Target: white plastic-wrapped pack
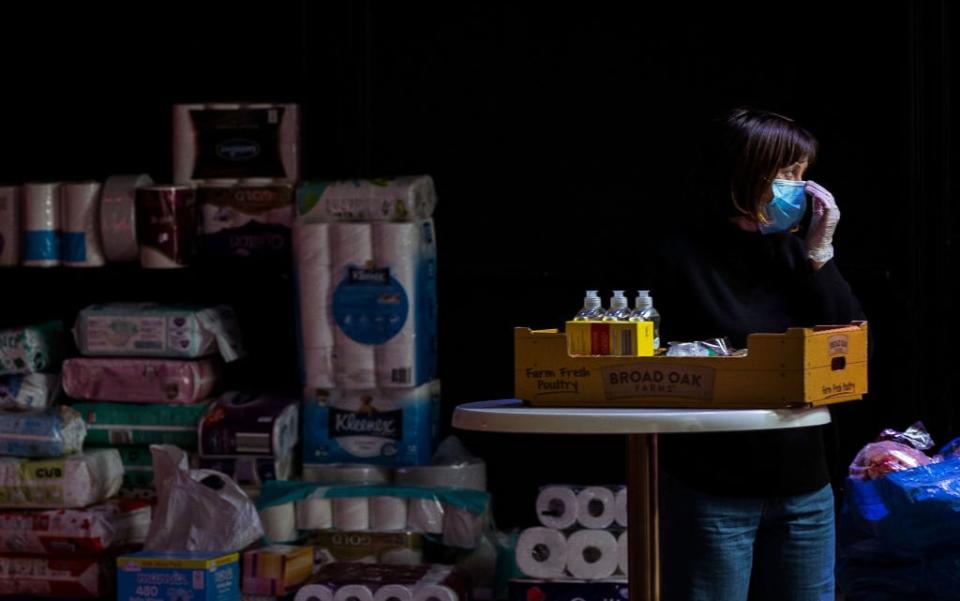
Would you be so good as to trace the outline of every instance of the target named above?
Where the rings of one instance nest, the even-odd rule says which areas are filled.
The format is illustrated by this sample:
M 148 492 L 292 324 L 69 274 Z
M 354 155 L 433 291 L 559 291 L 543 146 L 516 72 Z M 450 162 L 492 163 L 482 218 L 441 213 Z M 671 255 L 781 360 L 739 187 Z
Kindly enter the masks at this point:
M 70 407 L 62 405 L 38 412 L 0 412 L 0 455 L 37 458 L 44 457 L 58 457 L 81 451 L 86 433 L 86 425 L 79 413 Z
M 31 508 L 40 509 L 85 507 L 103 501 L 116 495 L 121 487 L 124 471 L 120 455 L 114 448 L 94 451 L 56 459 L 34 460 L 0 457 L 0 508 Z

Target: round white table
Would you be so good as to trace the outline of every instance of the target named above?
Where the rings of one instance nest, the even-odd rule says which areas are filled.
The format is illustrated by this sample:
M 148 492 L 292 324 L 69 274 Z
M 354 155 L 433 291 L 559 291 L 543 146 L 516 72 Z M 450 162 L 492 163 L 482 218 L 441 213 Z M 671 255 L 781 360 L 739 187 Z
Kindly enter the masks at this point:
M 562 434 L 617 434 L 627 436 L 627 477 L 629 512 L 628 528 L 630 601 L 658 601 L 660 595 L 657 446 L 657 433 L 725 432 L 798 428 L 822 425 L 831 422 L 828 408 L 740 410 L 585 408 L 532 408 L 516 398 L 468 403 L 456 407 L 453 417 L 453 427 L 466 430 L 508 433 Z

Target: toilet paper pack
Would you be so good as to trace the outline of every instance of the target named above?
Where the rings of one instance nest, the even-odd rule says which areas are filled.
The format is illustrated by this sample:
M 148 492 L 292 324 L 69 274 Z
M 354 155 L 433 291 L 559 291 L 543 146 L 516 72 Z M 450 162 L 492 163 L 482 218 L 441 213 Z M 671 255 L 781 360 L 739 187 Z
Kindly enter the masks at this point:
M 514 579 L 509 582 L 508 589 L 508 601 L 530 601 L 534 599 L 541 601 L 617 601 L 629 599 L 629 592 L 628 581 L 624 578 L 614 580 L 592 581 L 552 581 L 532 579 Z
M 307 223 L 330 222 L 406 222 L 432 218 L 437 201 L 433 179 L 429 175 L 388 178 L 332 181 L 311 181 L 300 184 L 297 191 L 297 207 L 300 220 Z
M 414 223 L 368 223 L 298 224 L 294 233 L 296 252 L 295 264 L 299 303 L 299 322 L 304 386 L 362 389 L 371 388 L 414 388 L 437 376 L 437 347 L 436 249 L 432 219 Z
M 303 406 L 304 465 L 336 462 L 360 462 L 392 466 L 428 464 L 436 443 L 440 400 L 440 383 L 436 380 L 413 389 L 331 390 L 306 390 Z
M 225 178 L 277 178 L 294 182 L 299 180 L 300 162 L 299 134 L 300 124 L 298 104 L 264 103 L 209 103 L 205 104 L 178 104 L 173 106 L 173 168 L 175 182 L 182 184 Z
M 422 534 L 413 532 L 335 531 L 317 531 L 310 537 L 310 542 L 325 561 L 336 562 L 351 562 L 364 561 L 371 563 L 408 565 L 422 563 L 424 546 L 424 538 Z
M 206 257 L 252 257 L 289 259 L 291 247 L 291 230 L 294 218 L 293 185 L 280 181 L 266 180 L 261 182 L 201 186 L 198 190 L 198 198 L 202 219 L 203 239 L 202 248 Z
M 226 392 L 209 406 L 199 426 L 199 447 L 201 456 L 218 457 L 242 455 L 272 456 L 280 459 L 290 454 L 299 440 L 299 402 L 295 399 L 273 395 Z

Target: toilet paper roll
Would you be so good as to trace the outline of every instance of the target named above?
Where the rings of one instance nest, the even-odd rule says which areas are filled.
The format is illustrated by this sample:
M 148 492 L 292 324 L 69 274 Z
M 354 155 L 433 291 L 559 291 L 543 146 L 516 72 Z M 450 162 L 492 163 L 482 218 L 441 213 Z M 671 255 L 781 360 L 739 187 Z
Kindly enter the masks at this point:
M 628 534 L 625 530 L 619 536 L 617 540 L 618 554 L 618 567 L 621 574 L 628 574 L 629 563 L 628 562 L 629 558 L 628 553 Z
M 374 268 L 372 229 L 369 224 L 331 224 L 330 228 L 333 286 L 334 299 L 332 304 L 336 326 L 334 334 L 334 345 L 336 373 L 335 379 L 337 386 L 348 388 L 376 388 L 375 347 L 351 337 L 363 332 L 370 318 L 367 314 L 367 307 L 351 304 L 351 290 L 357 288 L 357 279 L 364 271 Z
M 334 594 L 334 601 L 374 601 L 373 593 L 369 586 L 358 584 L 349 584 L 339 587 Z
M 539 527 L 534 527 L 523 531 L 518 540 L 516 548 L 516 561 L 519 568 L 525 575 L 534 578 L 546 579 L 563 577 L 567 559 L 567 541 L 562 533 L 554 529 Z
M 469 549 L 475 548 L 482 534 L 486 517 L 482 514 L 475 514 L 462 508 L 450 505 L 445 505 L 443 519 L 443 541 L 445 545 Z
M 334 601 L 334 593 L 332 588 L 328 586 L 319 584 L 307 584 L 299 589 L 293 601 Z
M 577 493 L 577 521 L 586 528 L 601 529 L 610 527 L 613 523 L 616 512 L 615 495 L 611 489 L 603 487 L 588 487 Z
M 333 499 L 333 524 L 336 529 L 341 530 L 353 531 L 358 530 L 368 530 L 370 526 L 370 506 L 368 497 L 351 497 L 347 498 L 337 498 Z
M 374 601 L 412 601 L 414 594 L 410 587 L 398 584 L 388 584 L 379 587 L 374 595 Z
M 153 181 L 149 175 L 141 174 L 137 175 L 119 175 L 108 177 L 102 188 L 99 218 L 101 239 L 105 258 L 112 262 L 131 262 L 139 260 L 139 248 L 136 227 L 136 204 L 135 197 L 137 188 L 152 185 Z
M 100 210 L 101 184 L 97 182 L 65 183 L 60 190 L 63 262 L 65 266 L 78 267 L 99 267 L 105 264 L 100 234 Z
M 10 267 L 19 265 L 21 257 L 20 247 L 21 243 L 21 230 L 20 189 L 16 186 L 2 186 L 0 190 L 0 267 Z
M 419 263 L 418 243 L 420 234 L 418 224 L 377 223 L 372 225 L 373 252 L 375 264 L 380 267 L 389 266 L 390 277 L 399 284 L 406 296 L 407 308 L 402 327 L 398 333 L 385 342 L 376 346 L 375 353 L 378 386 L 384 388 L 410 385 L 416 372 L 417 342 L 418 327 L 415 309 L 418 305 L 417 290 L 417 274 Z M 397 295 L 395 302 L 400 304 L 401 298 Z
M 370 498 L 370 529 L 379 532 L 392 531 L 406 530 L 408 507 L 407 499 L 401 497 L 383 496 L 375 496 Z
M 304 466 L 304 480 L 311 482 L 334 483 L 351 483 L 375 485 L 380 484 L 389 484 L 392 480 L 391 470 L 383 466 L 360 464 L 349 464 L 335 463 L 333 464 L 317 464 Z
M 21 209 L 23 240 L 23 265 L 37 267 L 53 267 L 61 264 L 61 242 L 60 238 L 61 220 L 60 214 L 59 183 L 32 183 L 23 185 Z
M 333 504 L 331 499 L 321 498 L 308 498 L 296 502 L 296 522 L 298 530 L 325 530 L 333 527 Z
M 551 486 L 543 488 L 539 493 L 536 502 L 536 513 L 541 524 L 548 528 L 563 530 L 573 527 L 577 523 L 578 505 L 576 492 L 570 486 Z
M 408 503 L 408 513 L 407 524 L 409 529 L 415 532 L 421 532 L 435 534 L 441 534 L 443 531 L 443 522 L 444 512 L 443 505 L 438 501 L 434 499 L 410 499 Z
M 180 268 L 191 264 L 195 258 L 198 240 L 198 219 L 195 192 L 193 188 L 188 186 L 148 186 L 137 189 L 136 196 L 137 218 L 137 236 L 140 243 L 140 262 L 144 268 Z
M 573 577 L 591 580 L 611 577 L 618 567 L 619 555 L 617 540 L 612 533 L 602 530 L 581 530 L 574 533 L 568 538 L 566 560 L 567 569 Z
M 271 543 L 288 542 L 295 541 L 298 537 L 296 522 L 296 513 L 294 503 L 290 502 L 265 508 L 259 512 L 264 531 L 264 535 Z
M 419 565 L 423 564 L 423 554 L 422 550 L 402 548 L 390 550 L 382 553 L 379 559 L 380 563 L 388 565 Z
M 486 464 L 483 460 L 470 463 L 451 465 L 437 465 L 398 467 L 395 472 L 395 480 L 398 485 L 426 487 L 445 487 L 483 491 L 487 490 L 487 475 Z
M 615 523 L 623 527 L 628 527 L 628 506 L 627 489 L 624 487 L 617 490 L 615 494 Z
M 458 595 L 452 588 L 439 584 L 427 584 L 417 588 L 413 596 L 414 601 L 458 601 Z
M 330 229 L 326 224 L 297 224 L 293 231 L 293 249 L 295 260 L 299 302 L 300 325 L 303 357 L 304 386 L 311 388 L 331 388 L 335 386 L 333 359 L 335 326 L 331 310 L 332 296 Z

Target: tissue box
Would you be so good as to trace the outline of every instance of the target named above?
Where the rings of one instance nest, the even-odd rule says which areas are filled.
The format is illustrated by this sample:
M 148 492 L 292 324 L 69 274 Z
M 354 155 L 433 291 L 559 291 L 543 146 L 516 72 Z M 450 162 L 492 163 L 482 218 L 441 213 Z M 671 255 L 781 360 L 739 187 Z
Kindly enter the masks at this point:
M 240 595 L 239 578 L 240 574 L 239 557 L 237 553 L 228 554 L 216 552 L 160 552 L 145 551 L 117 558 L 117 601 L 167 601 L 172 598 L 181 601 L 235 601 Z
M 292 592 L 294 588 L 308 580 L 312 574 L 314 562 L 314 551 L 312 547 L 305 547 L 285 545 L 273 545 L 244 553 L 242 592 L 247 595 L 283 596 Z
M 392 466 L 428 464 L 432 455 L 438 433 L 440 386 L 439 379 L 414 389 L 330 390 L 307 390 L 303 406 L 304 464 L 343 463 L 359 462 Z

